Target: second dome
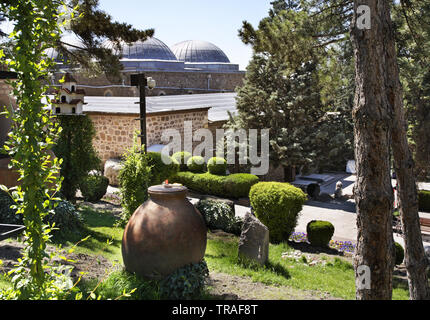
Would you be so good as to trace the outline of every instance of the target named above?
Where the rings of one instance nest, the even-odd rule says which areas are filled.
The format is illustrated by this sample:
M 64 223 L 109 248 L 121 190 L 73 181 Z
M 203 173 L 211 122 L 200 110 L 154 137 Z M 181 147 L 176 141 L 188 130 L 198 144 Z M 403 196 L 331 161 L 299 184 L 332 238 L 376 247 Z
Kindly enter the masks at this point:
M 173 52 L 179 61 L 189 62 L 194 63 L 212 63 L 216 62 L 221 63 L 230 63 L 229 59 L 223 51 L 212 43 L 206 41 L 196 40 L 189 40 L 178 43 L 171 47 L 172 52 Z

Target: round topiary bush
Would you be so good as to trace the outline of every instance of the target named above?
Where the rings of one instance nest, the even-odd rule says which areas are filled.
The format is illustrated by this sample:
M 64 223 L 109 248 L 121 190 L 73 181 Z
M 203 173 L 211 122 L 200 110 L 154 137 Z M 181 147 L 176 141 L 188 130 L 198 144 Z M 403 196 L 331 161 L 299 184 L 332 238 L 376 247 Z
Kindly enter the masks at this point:
M 166 180 L 167 180 L 179 171 L 179 164 L 174 160 L 170 157 L 167 157 L 170 159 L 165 159 L 165 161 L 171 160 L 171 164 L 166 164 L 163 160 L 163 155 L 159 152 L 147 152 L 147 161 L 149 166 L 151 167 L 150 172 L 150 178 L 149 186 L 162 184 Z
M 208 172 L 215 175 L 226 175 L 227 167 L 227 162 L 224 158 L 218 157 L 213 157 L 208 160 L 207 165 Z
M 203 157 L 199 156 L 192 156 L 194 157 L 190 157 L 187 162 L 187 167 L 189 171 L 196 173 L 204 172 L 205 170 L 205 162 Z
M 233 174 L 226 176 L 224 183 L 225 189 L 230 197 L 237 198 L 244 197 L 248 197 L 251 187 L 255 184 L 259 182 L 258 176 L 246 173 L 236 173 L 238 174 Z
M 83 179 L 80 185 L 80 189 L 83 197 L 85 201 L 92 202 L 97 202 L 106 194 L 107 188 L 109 184 L 109 180 L 107 177 L 99 175 L 90 175 Z
M 315 220 L 311 220 L 307 225 L 307 237 L 310 243 L 315 246 L 327 247 L 334 233 L 335 228 L 334 228 L 333 224 L 327 221 Z
M 397 242 L 395 242 L 395 265 L 401 265 L 404 259 L 404 250 L 402 246 Z
M 172 155 L 172 159 L 174 159 L 179 165 L 179 170 L 182 171 L 188 171 L 187 162 L 190 157 L 192 157 L 192 154 L 186 151 L 179 151 L 181 152 L 177 152 Z
M 268 227 L 270 240 L 273 243 L 278 243 L 282 241 L 287 241 L 297 225 L 297 221 L 298 215 L 301 210 L 303 205 L 307 199 L 306 195 L 302 190 L 287 183 L 273 182 L 259 182 L 251 187 L 249 194 L 250 202 L 257 218 Z

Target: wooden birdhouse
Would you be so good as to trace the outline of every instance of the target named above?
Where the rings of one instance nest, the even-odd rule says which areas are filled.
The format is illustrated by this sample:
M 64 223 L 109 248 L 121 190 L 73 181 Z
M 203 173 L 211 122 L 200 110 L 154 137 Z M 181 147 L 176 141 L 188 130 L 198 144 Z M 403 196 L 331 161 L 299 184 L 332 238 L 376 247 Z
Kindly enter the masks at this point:
M 67 72 L 65 76 L 60 90 L 56 92 L 58 98 L 52 101 L 52 110 L 54 114 L 58 114 L 79 115 L 83 113 L 83 105 L 87 103 L 84 102 L 85 91 L 81 89 L 77 89 L 77 83 L 75 79 Z

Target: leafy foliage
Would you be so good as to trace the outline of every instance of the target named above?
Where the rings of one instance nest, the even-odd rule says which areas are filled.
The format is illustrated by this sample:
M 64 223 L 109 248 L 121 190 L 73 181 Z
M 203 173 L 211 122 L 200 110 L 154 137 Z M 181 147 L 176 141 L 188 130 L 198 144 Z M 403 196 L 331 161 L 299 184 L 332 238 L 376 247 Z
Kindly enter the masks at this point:
M 149 185 L 158 185 L 163 183 L 164 181 L 169 179 L 173 175 L 179 171 L 179 164 L 171 159 L 173 161 L 169 164 L 164 164 L 161 153 L 157 152 L 148 152 L 147 155 L 148 166 L 152 167 L 151 168 L 151 180 Z
M 250 202 L 256 216 L 262 223 L 268 227 L 270 240 L 273 243 L 278 243 L 282 241 L 287 241 L 297 225 L 297 221 L 299 213 L 302 209 L 303 205 L 307 199 L 306 195 L 302 190 L 287 183 L 271 182 L 260 182 L 252 186 L 249 194 Z
M 56 281 L 63 278 L 60 270 L 50 264 L 51 260 L 45 250 L 52 229 L 43 221 L 48 215 L 53 213 L 54 194 L 60 189 L 58 176 L 59 166 L 58 160 L 52 158 L 48 152 L 53 146 L 60 127 L 54 122 L 51 113 L 42 101 L 48 88 L 48 70 L 54 64 L 45 56 L 44 51 L 58 41 L 61 31 L 58 23 L 59 15 L 57 11 L 59 3 L 48 0 L 29 0 L 15 5 L 7 1 L 0 2 L 0 9 L 9 20 L 13 22 L 14 28 L 10 35 L 12 45 L 5 60 L 4 50 L 0 50 L 0 56 L 9 69 L 17 73 L 17 80 L 11 82 L 18 109 L 13 113 L 7 113 L 13 122 L 12 130 L 9 134 L 9 139 L 4 147 L 11 157 L 12 168 L 19 173 L 21 183 L 12 193 L 17 209 L 17 214 L 22 214 L 25 227 L 23 257 L 16 268 L 12 270 L 12 289 L 2 294 L 5 299 L 54 299 L 62 297 L 68 282 Z
M 55 146 L 53 150 L 56 156 L 62 160 L 60 175 L 64 178 L 62 185 L 61 192 L 67 200 L 72 201 L 75 199 L 76 192 L 83 181 L 88 175 L 90 171 L 95 170 L 101 171 L 101 162 L 93 146 L 93 139 L 95 135 L 95 130 L 91 120 L 87 115 L 79 116 L 57 115 L 56 117 L 62 129 Z
M 99 175 L 90 175 L 84 178 L 80 184 L 80 188 L 83 197 L 85 201 L 96 202 L 100 200 L 106 193 L 109 184 L 109 180 L 107 177 Z
M 243 221 L 239 218 L 235 217 L 235 213 L 229 205 L 225 203 L 220 201 L 210 200 L 200 200 L 195 206 L 199 211 L 202 215 L 205 221 L 206 225 L 210 230 L 214 230 L 219 229 L 236 235 L 240 235 L 242 227 Z
M 55 200 L 52 205 L 53 209 L 53 213 L 45 216 L 43 222 L 52 226 L 55 224 L 54 230 L 52 230 L 52 235 L 56 237 L 61 237 L 65 236 L 69 233 L 78 231 L 82 226 L 82 217 L 73 204 L 65 200 Z M 0 191 L 0 223 L 5 224 L 23 224 L 23 216 L 21 213 L 17 213 L 17 209 L 16 204 L 8 193 Z
M 199 296 L 203 290 L 209 275 L 209 270 L 204 259 L 201 262 L 189 264 L 177 270 L 163 280 L 160 285 L 160 292 L 162 297 L 175 300 L 191 299 Z
M 133 147 L 127 151 L 124 157 L 123 165 L 119 174 L 120 185 L 121 203 L 123 210 L 120 220 L 118 221 L 118 225 L 125 226 L 129 219 L 136 209 L 148 199 L 148 195 L 147 191 L 151 177 L 151 169 L 148 164 L 148 160 L 146 155 L 141 147 L 137 145 L 135 140 Z

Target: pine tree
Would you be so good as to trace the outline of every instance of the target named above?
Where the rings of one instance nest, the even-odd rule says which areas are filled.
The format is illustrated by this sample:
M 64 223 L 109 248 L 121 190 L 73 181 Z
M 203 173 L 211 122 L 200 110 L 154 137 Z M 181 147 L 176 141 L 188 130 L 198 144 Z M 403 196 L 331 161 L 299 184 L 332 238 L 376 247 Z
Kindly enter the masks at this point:
M 78 39 L 83 44 L 77 46 L 60 39 L 57 43 L 57 49 L 67 62 L 72 65 L 79 66 L 85 70 L 85 71 L 103 73 L 112 79 L 118 78 L 120 74 L 119 72 L 122 68 L 119 58 L 111 49 L 104 46 L 104 41 L 109 40 L 113 45 L 113 49 L 119 51 L 123 42 L 130 43 L 140 40 L 145 41 L 148 37 L 152 37 L 154 33 L 154 29 L 142 30 L 134 28 L 131 24 L 117 22 L 108 14 L 99 8 L 99 0 L 68 0 L 66 3 L 70 9 L 76 9 L 75 16 L 70 25 L 70 30 Z

